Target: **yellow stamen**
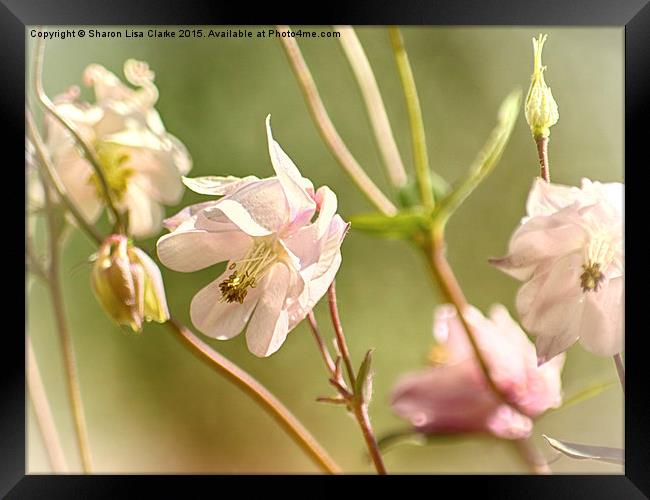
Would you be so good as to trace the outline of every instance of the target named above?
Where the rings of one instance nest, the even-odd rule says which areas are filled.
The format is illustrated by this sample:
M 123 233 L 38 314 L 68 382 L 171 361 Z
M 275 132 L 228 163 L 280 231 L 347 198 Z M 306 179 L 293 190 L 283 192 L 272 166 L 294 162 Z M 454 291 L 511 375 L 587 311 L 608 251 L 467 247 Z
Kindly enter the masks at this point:
M 125 165 L 129 158 L 128 152 L 122 146 L 109 142 L 99 141 L 95 146 L 100 164 L 110 190 L 114 195 L 117 201 L 121 201 L 128 188 L 128 181 L 134 173 L 134 169 Z M 102 198 L 106 197 L 101 184 L 94 171 L 88 181 L 95 185 L 98 195 Z
M 235 270 L 230 276 L 219 284 L 221 292 L 220 302 L 226 302 L 230 303 L 235 302 L 242 304 L 248 293 L 248 288 L 255 288 L 257 284 L 276 261 L 279 257 L 275 247 L 275 242 L 267 239 L 259 239 L 254 245 L 244 259 L 230 264 L 228 269 Z

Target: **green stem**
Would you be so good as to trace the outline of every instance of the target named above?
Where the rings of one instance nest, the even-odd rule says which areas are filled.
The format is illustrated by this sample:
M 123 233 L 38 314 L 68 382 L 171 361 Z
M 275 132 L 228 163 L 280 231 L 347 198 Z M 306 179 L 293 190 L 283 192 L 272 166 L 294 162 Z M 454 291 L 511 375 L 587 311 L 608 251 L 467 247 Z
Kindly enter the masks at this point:
M 319 94 L 316 85 L 295 39 L 287 36 L 280 39 L 294 73 L 309 107 L 310 112 L 321 136 L 332 153 L 352 180 L 373 205 L 384 214 L 390 216 L 397 213 L 396 207 L 375 184 L 353 156 L 339 135 L 330 118 Z M 277 26 L 280 31 L 287 31 L 289 27 L 283 26 Z
M 396 27 L 389 27 L 389 34 L 397 66 L 404 92 L 408 111 L 412 140 L 416 178 L 421 200 L 425 207 L 434 207 L 433 189 L 421 109 L 414 78 L 400 30 Z
M 380 152 L 389 178 L 395 187 L 401 188 L 407 183 L 407 178 L 403 163 L 398 149 L 375 76 L 366 55 L 354 29 L 350 26 L 338 26 L 333 28 L 341 35 L 339 39 L 342 47 L 358 83 L 374 133 L 376 143 Z

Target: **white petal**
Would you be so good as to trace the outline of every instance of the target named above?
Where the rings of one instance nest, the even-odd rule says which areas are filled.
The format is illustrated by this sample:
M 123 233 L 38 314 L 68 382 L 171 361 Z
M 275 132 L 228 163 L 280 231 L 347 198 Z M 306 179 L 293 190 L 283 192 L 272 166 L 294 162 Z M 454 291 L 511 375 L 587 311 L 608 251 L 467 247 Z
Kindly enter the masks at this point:
M 567 350 L 578 340 L 578 336 L 576 333 L 576 329 L 569 329 L 557 335 L 540 335 L 535 339 L 535 343 L 537 354 L 537 362 L 538 366 L 546 365 L 549 361 L 557 359 L 556 357 L 563 352 Z
M 142 238 L 152 236 L 158 232 L 161 228 L 164 215 L 164 211 L 161 205 L 150 197 L 150 195 L 134 179 L 130 182 L 122 204 L 128 208 L 129 222 L 129 227 L 131 232 L 134 236 Z
M 306 187 L 311 183 L 304 179 L 293 162 L 280 146 L 273 138 L 270 123 L 270 114 L 266 119 L 266 124 L 269 152 L 273 167 L 281 183 L 290 207 L 290 217 L 293 221 L 297 216 L 302 214 L 307 211 L 311 212 L 305 220 L 308 221 L 315 210 L 316 205 L 314 201 L 308 193 Z
M 600 356 L 612 356 L 623 351 L 624 342 L 623 335 L 623 277 L 611 280 L 598 293 L 588 292 L 584 307 L 580 332 L 580 339 L 583 346 L 589 351 Z
M 243 231 L 252 236 L 264 236 L 281 231 L 288 221 L 289 213 L 286 199 L 278 179 L 271 178 L 250 183 L 229 196 L 224 197 L 216 203 L 215 207 L 222 211 L 227 217 Z
M 288 314 L 284 308 L 285 300 L 290 283 L 290 270 L 283 264 L 275 264 L 265 279 L 262 293 L 252 318 L 246 332 L 246 339 L 249 350 L 258 357 L 267 357 L 279 349 L 288 334 Z
M 157 251 L 160 261 L 169 268 L 181 272 L 193 272 L 227 260 L 236 260 L 244 255 L 252 243 L 251 238 L 239 231 L 219 232 L 210 232 L 198 229 L 183 231 L 179 230 L 163 236 L 157 241 Z
M 243 178 L 239 178 L 234 176 L 203 176 L 193 178 L 183 177 L 182 180 L 186 187 L 196 193 L 200 194 L 216 196 L 222 196 L 231 194 L 251 182 L 260 180 L 254 176 L 247 176 Z
M 245 327 L 257 303 L 260 293 L 258 288 L 250 289 L 243 303 L 234 302 L 230 303 L 220 301 L 222 295 L 219 285 L 232 271 L 227 270 L 224 273 L 197 293 L 192 300 L 190 308 L 190 314 L 192 322 L 201 332 L 210 337 L 221 340 L 229 339 L 239 334 Z

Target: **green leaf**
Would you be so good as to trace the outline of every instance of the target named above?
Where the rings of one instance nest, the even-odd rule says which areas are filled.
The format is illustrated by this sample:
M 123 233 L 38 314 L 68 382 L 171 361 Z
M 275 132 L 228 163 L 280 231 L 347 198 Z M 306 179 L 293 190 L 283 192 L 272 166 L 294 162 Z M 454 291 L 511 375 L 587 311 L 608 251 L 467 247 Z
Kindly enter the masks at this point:
M 550 446 L 568 457 L 580 460 L 588 459 L 615 464 L 624 464 L 624 450 L 617 448 L 572 443 L 551 438 L 545 435 L 541 435 L 546 439 Z
M 590 386 L 578 392 L 569 398 L 564 400 L 563 404 L 558 408 L 551 411 L 557 411 L 561 410 L 578 403 L 589 399 L 599 394 L 604 390 L 618 383 L 615 381 L 608 381 L 606 382 L 601 382 L 592 386 Z
M 399 189 L 397 195 L 401 207 L 405 208 L 409 208 L 417 206 L 420 204 L 419 192 L 416 184 L 413 179 L 409 179 L 405 185 Z M 450 186 L 445 179 L 435 172 L 431 172 L 432 189 L 435 201 L 441 199 L 447 195 L 450 190 Z
M 497 123 L 490 136 L 470 167 L 466 175 L 451 192 L 439 204 L 436 216 L 443 224 L 449 217 L 465 200 L 471 193 L 487 176 L 494 168 L 500 159 L 509 140 L 519 113 L 521 101 L 521 89 L 516 89 L 507 96 L 499 109 Z
M 373 213 L 354 215 L 350 219 L 352 229 L 363 231 L 370 234 L 390 239 L 408 239 L 418 232 L 426 230 L 431 220 L 429 212 L 419 208 L 402 210 L 393 216 L 389 216 L 378 213 Z

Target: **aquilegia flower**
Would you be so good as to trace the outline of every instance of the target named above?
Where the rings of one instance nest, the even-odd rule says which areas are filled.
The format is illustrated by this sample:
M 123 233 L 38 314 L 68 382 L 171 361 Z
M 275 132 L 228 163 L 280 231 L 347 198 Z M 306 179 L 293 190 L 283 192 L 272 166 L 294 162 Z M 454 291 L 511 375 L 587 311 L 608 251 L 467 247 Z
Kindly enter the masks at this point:
M 532 429 L 532 420 L 548 409 L 558 407 L 562 402 L 560 373 L 564 362 L 564 354 L 541 366 L 537 366 L 534 346 L 502 305 L 496 305 L 491 308 L 489 320 L 479 310 L 469 305 L 465 311 L 465 317 L 471 327 L 493 380 L 507 400 L 516 404 L 523 414 L 498 398 L 487 383 L 454 307 L 450 305 L 438 306 L 434 313 L 434 335 L 437 340 L 436 351 L 436 364 L 420 372 L 404 375 L 394 387 L 390 404 L 396 413 L 410 422 L 416 431 L 425 434 L 473 432 L 487 432 L 502 438 L 515 439 L 527 437 Z
M 535 335 L 539 362 L 543 363 L 567 349 L 579 339 L 586 349 L 597 355 L 611 356 L 623 350 L 623 223 L 622 219 L 623 187 L 621 183 L 601 183 L 583 179 L 581 188 L 552 184 L 537 178 L 529 195 L 526 215 L 510 240 L 508 256 L 490 261 L 498 268 L 524 282 L 517 295 L 516 305 L 522 324 L 530 333 Z
M 224 196 L 218 200 L 189 207 L 166 221 L 166 226 L 173 232 L 160 238 L 157 245 L 158 257 L 168 268 L 183 272 L 192 272 L 227 260 L 228 265 L 224 273 L 204 288 L 193 298 L 190 311 L 193 324 L 206 335 L 218 339 L 230 339 L 246 328 L 246 338 L 249 351 L 260 357 L 270 356 L 281 346 L 287 335 L 307 314 L 324 294 L 332 282 L 341 262 L 340 246 L 348 227 L 337 213 L 337 197 L 329 188 L 324 186 L 315 191 L 311 182 L 302 177 L 298 169 L 273 138 L 267 116 L 267 131 L 269 151 L 276 176 L 264 179 L 251 176 L 241 179 L 230 177 L 208 177 L 186 180 L 187 186 L 199 193 Z
M 91 284 L 96 297 L 109 317 L 120 325 L 128 325 L 136 332 L 141 330 L 143 321 L 155 321 L 163 324 L 169 319 L 169 315 L 161 273 L 151 258 L 142 250 L 132 245 L 125 236 L 116 234 L 107 237 L 98 250 L 91 274 Z
M 160 229 L 164 215 L 162 204 L 172 205 L 179 202 L 183 192 L 181 177 L 191 169 L 190 156 L 180 141 L 166 131 L 155 107 L 159 92 L 153 82 L 154 75 L 145 63 L 129 59 L 124 66 L 124 72 L 128 81 L 139 88 L 135 90 L 126 86 L 114 74 L 97 64 L 88 65 L 84 74 L 84 83 L 94 87 L 96 100 L 94 104 L 79 101 L 79 89 L 73 88 L 54 99 L 54 103 L 58 113 L 68 120 L 95 151 L 118 210 L 127 213 L 131 234 L 141 237 L 153 235 Z M 91 166 L 75 144 L 71 135 L 58 121 L 48 115 L 46 142 L 56 168 L 71 199 L 89 220 L 96 220 L 107 197 Z

